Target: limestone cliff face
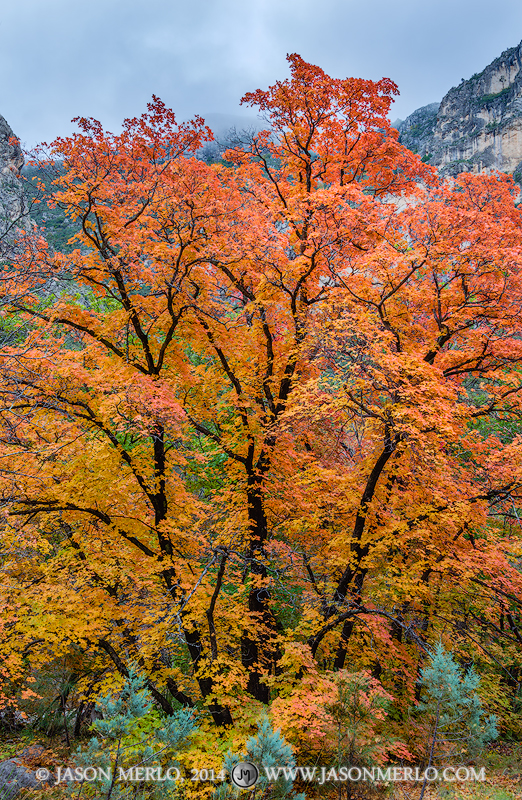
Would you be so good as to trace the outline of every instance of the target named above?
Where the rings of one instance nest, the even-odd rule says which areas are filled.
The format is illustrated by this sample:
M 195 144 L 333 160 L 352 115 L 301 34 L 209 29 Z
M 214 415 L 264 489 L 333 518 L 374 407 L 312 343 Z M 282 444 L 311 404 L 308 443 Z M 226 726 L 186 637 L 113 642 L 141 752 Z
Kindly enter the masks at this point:
M 505 51 L 480 73 L 473 76 L 448 92 L 439 105 L 433 104 L 417 110 L 405 120 L 398 123 L 401 142 L 446 173 L 455 174 L 465 171 L 476 172 L 498 170 L 514 174 L 515 179 L 522 180 L 522 44 Z
M 415 110 L 405 121 L 399 120 L 393 124 L 400 130 L 400 142 L 413 151 L 424 156 L 433 149 L 432 142 L 435 127 L 440 103 L 433 103 Z
M 20 172 L 24 162 L 24 158 L 21 148 L 17 142 L 10 141 L 14 135 L 12 130 L 4 118 L 0 115 L 0 257 L 9 255 L 17 228 L 24 228 L 28 225 L 27 209 Z
M 3 175 L 20 175 L 20 171 L 24 163 L 24 157 L 21 148 L 17 142 L 9 141 L 14 137 L 14 133 L 4 118 L 0 115 L 0 168 Z

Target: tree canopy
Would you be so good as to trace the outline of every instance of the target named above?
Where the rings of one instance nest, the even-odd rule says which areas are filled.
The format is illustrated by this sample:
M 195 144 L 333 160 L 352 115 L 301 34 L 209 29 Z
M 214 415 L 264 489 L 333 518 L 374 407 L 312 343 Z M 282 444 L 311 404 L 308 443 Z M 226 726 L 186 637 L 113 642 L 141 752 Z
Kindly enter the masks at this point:
M 71 253 L 54 252 L 34 231 L 25 234 L 23 252 L 0 272 L 4 343 L 0 355 L 0 488 L 4 518 L 1 545 L 5 691 L 22 691 L 30 671 L 63 656 L 72 660 L 85 693 L 128 673 L 131 662 L 139 666 L 157 703 L 169 714 L 179 706 L 203 706 L 219 729 L 278 698 L 279 713 L 298 696 L 302 681 L 346 669 L 371 671 L 403 712 L 412 701 L 424 650 L 442 635 L 463 653 L 489 664 L 495 686 L 518 684 L 521 594 L 519 508 L 521 486 L 522 230 L 514 184 L 506 176 L 465 174 L 445 181 L 400 143 L 387 115 L 397 88 L 390 80 L 332 79 L 294 54 L 288 57 L 291 77 L 242 98 L 265 116 L 266 129 L 226 152 L 221 163 L 205 164 L 195 154 L 213 136 L 200 117 L 182 125 L 157 97 L 143 116 L 125 121 L 120 134 L 108 134 L 96 120 L 78 118 L 78 133 L 50 144 L 47 165 L 59 164 L 50 199 L 79 225 Z

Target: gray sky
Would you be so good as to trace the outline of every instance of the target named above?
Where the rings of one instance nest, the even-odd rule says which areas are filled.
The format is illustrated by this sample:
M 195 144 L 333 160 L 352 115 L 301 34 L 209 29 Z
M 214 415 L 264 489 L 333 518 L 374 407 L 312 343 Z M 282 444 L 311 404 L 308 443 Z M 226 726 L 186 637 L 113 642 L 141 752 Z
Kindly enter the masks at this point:
M 197 112 L 215 122 L 214 114 L 252 114 L 238 106 L 241 95 L 288 77 L 286 53 L 296 52 L 334 77 L 390 78 L 398 84 L 401 94 L 392 108 L 391 118 L 405 117 L 417 107 L 439 100 L 453 85 L 481 70 L 505 49 L 517 45 L 522 38 L 522 0 L 382 0 L 129 0 L 3 0 L 0 12 L 0 111 L 26 146 L 72 132 L 71 117 L 94 116 L 109 130 L 117 131 L 123 118 L 142 114 L 152 94 L 156 94 L 183 119 Z

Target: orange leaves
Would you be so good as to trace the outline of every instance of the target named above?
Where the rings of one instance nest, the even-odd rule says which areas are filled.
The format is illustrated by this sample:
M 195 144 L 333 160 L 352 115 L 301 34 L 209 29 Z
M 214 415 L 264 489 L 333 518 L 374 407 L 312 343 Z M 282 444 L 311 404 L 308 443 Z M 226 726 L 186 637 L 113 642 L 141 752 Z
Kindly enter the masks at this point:
M 327 763 L 336 758 L 348 760 L 352 763 L 363 764 L 367 761 L 382 763 L 395 749 L 389 740 L 384 742 L 378 734 L 379 729 L 387 715 L 386 706 L 391 698 L 377 681 L 366 672 L 354 673 L 344 670 L 339 672 L 305 677 L 300 687 L 286 697 L 280 697 L 273 702 L 272 709 L 275 725 L 280 726 L 286 738 L 298 747 L 302 758 L 323 760 Z
M 520 330 L 522 230 L 508 180 L 469 175 L 443 185 L 418 159 L 399 145 L 386 117 L 395 88 L 390 81 L 337 80 L 293 54 L 290 79 L 243 98 L 263 110 L 272 127 L 226 155 L 229 165 L 208 166 L 192 156 L 211 135 L 199 118 L 182 126 L 156 97 L 142 117 L 126 121 L 120 135 L 107 134 L 96 121 L 79 119 L 80 133 L 55 141 L 51 150 L 65 165 L 55 181 L 54 201 L 79 222 L 78 247 L 71 255 L 53 253 L 37 238 L 4 273 L 3 302 L 16 334 L 1 355 L 0 488 L 9 523 L 4 531 L 6 600 L 13 610 L 8 636 L 12 654 L 40 628 L 47 642 L 31 657 L 42 664 L 50 649 L 89 648 L 101 673 L 132 658 L 144 664 L 155 686 L 207 705 L 217 724 L 230 724 L 230 709 L 240 707 L 247 692 L 255 703 L 267 703 L 270 691 L 290 696 L 291 727 L 319 712 L 316 689 L 329 696 L 347 659 L 354 660 L 354 671 L 381 668 L 385 685 L 410 701 L 416 668 L 412 642 L 456 621 L 473 602 L 477 579 L 494 592 L 519 593 L 518 544 L 507 539 L 498 520 L 511 518 L 513 540 L 522 487 Z M 479 612 L 491 620 L 497 603 L 490 597 Z M 366 676 L 366 694 L 379 696 L 378 687 Z
M 406 150 L 397 145 L 396 134 L 391 133 L 387 116 L 393 97 L 398 91 L 396 85 L 388 79 L 375 82 L 352 78 L 343 80 L 330 78 L 318 67 L 307 63 L 297 54 L 287 55 L 292 79 L 277 83 L 266 91 L 259 90 L 245 95 L 241 101 L 260 108 L 278 139 L 270 142 L 265 133 L 257 138 L 254 152 L 259 156 L 266 147 L 273 157 L 280 158 L 291 175 L 296 192 L 309 192 L 323 184 L 345 185 L 355 181 L 376 193 L 413 189 L 412 180 L 429 179 L 433 171 L 425 168 L 418 159 L 409 158 Z

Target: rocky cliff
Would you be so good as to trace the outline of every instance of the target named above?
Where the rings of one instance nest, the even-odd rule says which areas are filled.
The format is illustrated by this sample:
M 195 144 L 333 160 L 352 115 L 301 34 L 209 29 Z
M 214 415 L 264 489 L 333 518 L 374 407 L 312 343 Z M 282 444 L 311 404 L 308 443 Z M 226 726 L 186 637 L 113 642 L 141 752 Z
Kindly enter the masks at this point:
M 440 168 L 444 173 L 455 174 L 465 171 L 477 172 L 498 170 L 514 174 L 515 180 L 522 181 L 522 43 L 504 52 L 480 73 L 476 74 L 448 92 L 439 104 L 434 103 L 417 110 L 405 120 L 396 123 L 400 133 L 400 141 L 430 163 Z
M 27 227 L 27 210 L 22 181 L 20 176 L 22 167 L 24 163 L 24 157 L 21 149 L 17 141 L 13 141 L 14 133 L 4 118 L 0 115 L 0 257 L 8 255 L 14 238 L 16 234 L 16 228 Z

